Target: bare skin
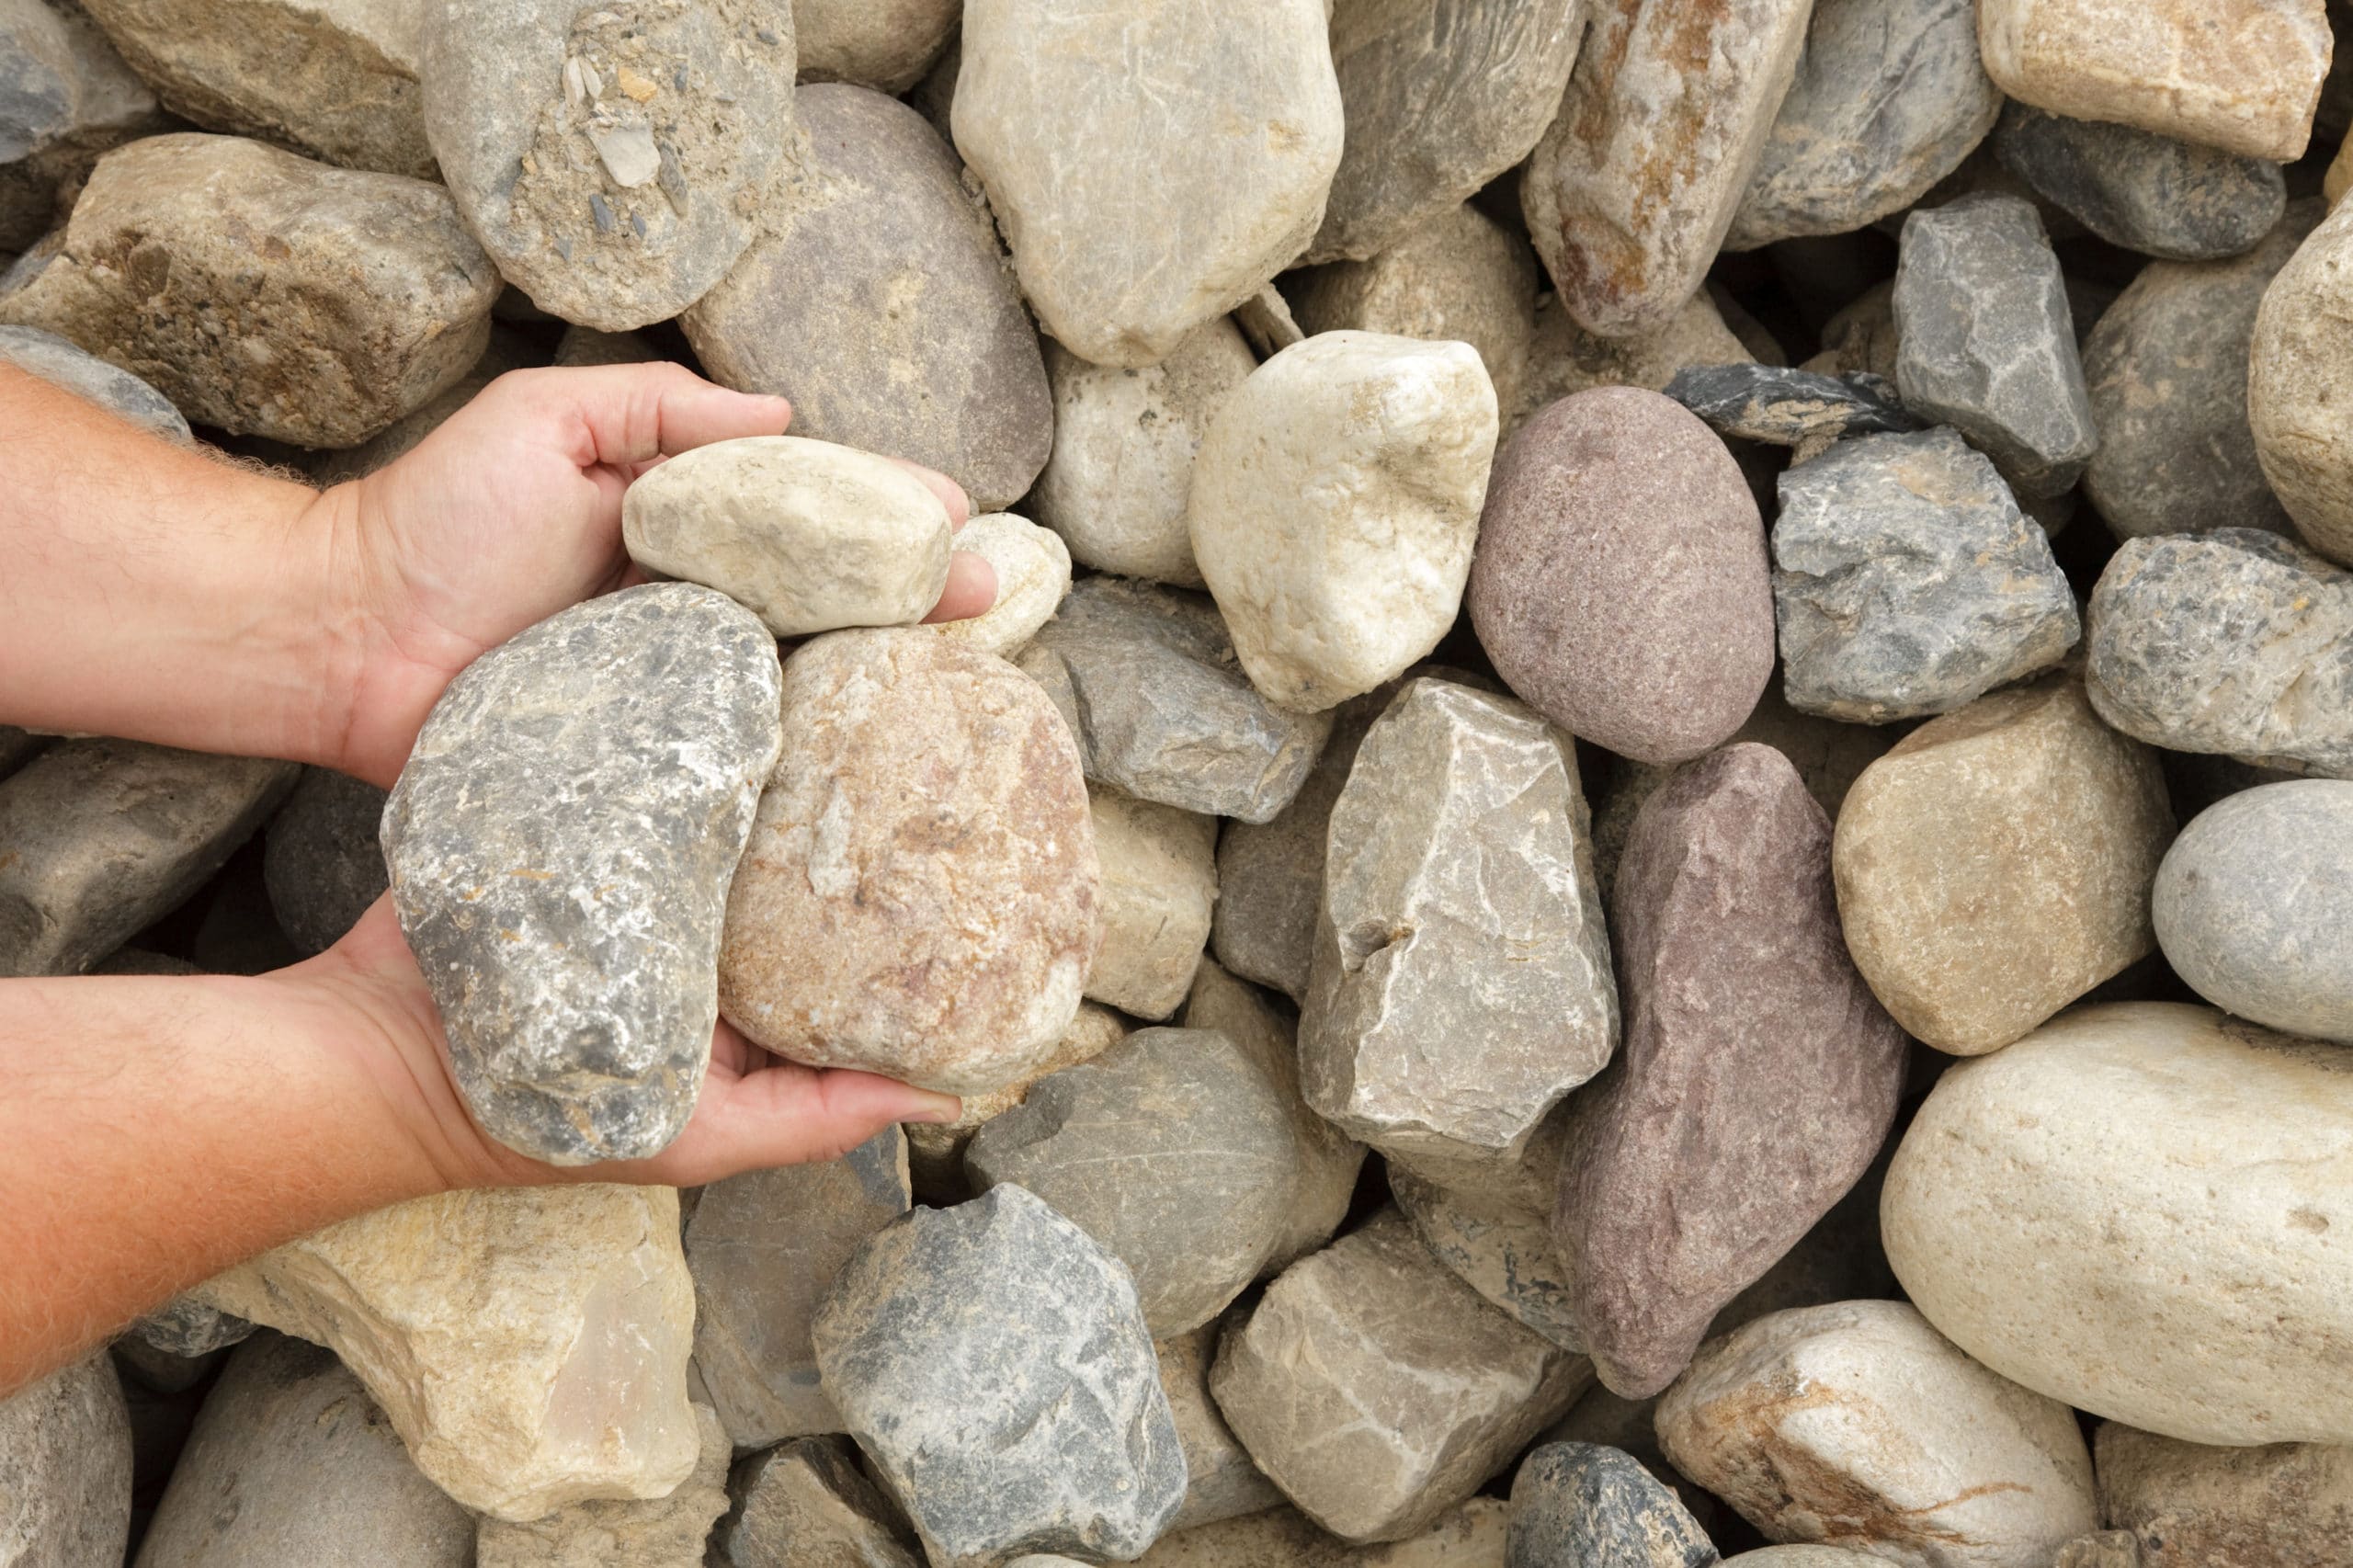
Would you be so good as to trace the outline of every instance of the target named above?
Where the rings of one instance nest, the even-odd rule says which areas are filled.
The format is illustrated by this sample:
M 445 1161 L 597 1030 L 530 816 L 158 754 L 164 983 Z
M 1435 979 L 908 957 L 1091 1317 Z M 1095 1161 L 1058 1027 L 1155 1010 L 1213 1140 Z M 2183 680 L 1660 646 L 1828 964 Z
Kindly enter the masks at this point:
M 502 378 L 412 451 L 375 475 L 321 492 L 161 441 L 28 375 L 0 368 L 0 723 L 315 763 L 390 786 L 446 683 L 481 653 L 568 605 L 633 581 L 620 537 L 620 495 L 631 479 L 665 457 L 720 439 L 782 432 L 791 413 L 783 400 L 725 392 L 674 364 L 517 372 Z M 570 1180 L 691 1186 L 749 1169 L 836 1157 L 895 1121 L 953 1120 L 958 1101 L 868 1074 L 787 1064 L 719 1026 L 709 1074 L 687 1130 L 653 1160 L 557 1169 L 506 1150 L 472 1123 L 449 1077 L 439 1018 L 385 900 L 320 958 L 261 977 L 33 979 L 0 983 L 0 1396 L 66 1363 L 176 1292 L 244 1258 L 340 1219 L 443 1190 Z M 958 553 L 934 620 L 977 615 L 994 600 L 995 575 L 978 557 Z M 921 470 L 961 525 L 969 508 L 950 482 Z

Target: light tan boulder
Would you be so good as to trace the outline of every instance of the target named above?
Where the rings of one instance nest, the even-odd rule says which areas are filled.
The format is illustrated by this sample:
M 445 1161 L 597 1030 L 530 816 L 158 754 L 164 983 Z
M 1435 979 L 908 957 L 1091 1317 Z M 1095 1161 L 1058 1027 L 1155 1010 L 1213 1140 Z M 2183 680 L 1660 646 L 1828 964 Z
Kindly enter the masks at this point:
M 919 81 L 951 43 L 961 11 L 959 0 L 794 0 L 791 9 L 795 27 L 799 79 L 803 82 L 850 82 L 892 95 L 902 94 Z
M 2353 1448 L 2321 1444 L 2273 1444 L 2249 1448 L 2217 1448 L 2181 1442 L 2109 1421 L 2097 1431 L 2094 1444 L 2103 1517 L 2138 1553 L 2120 1568 L 2315 1568 L 2341 1558 L 2353 1536 Z M 2106 1568 L 2087 1562 L 2078 1568 Z
M 476 1568 L 588 1568 L 605 1563 L 637 1568 L 703 1568 L 706 1543 L 715 1521 L 728 1510 L 727 1477 L 733 1451 L 727 1434 L 708 1404 L 692 1406 L 699 1446 L 695 1470 L 677 1487 L 663 1496 L 638 1500 L 590 1500 L 571 1504 L 527 1524 L 483 1517 L 476 1534 Z
M 1142 1019 L 1167 1019 L 1183 1003 L 1207 944 L 1217 890 L 1215 858 L 1217 819 L 1127 796 L 1104 785 L 1088 791 L 1096 846 L 1102 875 L 1102 939 L 1086 980 L 1086 996 Z
M 2307 236 L 2263 292 L 2247 356 L 2246 393 L 2248 422 L 2263 476 L 2308 545 L 2340 563 L 2353 564 L 2353 460 L 2347 457 L 2353 424 L 2348 424 L 2344 356 L 2353 351 L 2353 328 L 2345 318 L 2353 302 L 2346 265 L 2353 256 L 2353 207 L 2340 205 Z M 2227 521 L 2260 524 L 2260 516 Z

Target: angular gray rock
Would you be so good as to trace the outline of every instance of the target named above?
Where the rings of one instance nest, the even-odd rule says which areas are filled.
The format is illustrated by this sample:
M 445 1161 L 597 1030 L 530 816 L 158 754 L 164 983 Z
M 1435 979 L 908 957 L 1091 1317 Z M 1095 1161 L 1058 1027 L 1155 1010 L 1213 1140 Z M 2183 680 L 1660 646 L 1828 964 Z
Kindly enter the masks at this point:
M 307 767 L 265 830 L 264 876 L 271 908 L 282 931 L 306 957 L 324 951 L 345 935 L 390 884 L 380 833 L 388 791 L 327 768 Z
M 633 329 L 676 315 L 719 282 L 750 244 L 792 146 L 793 24 L 788 0 L 744 0 L 723 6 L 627 0 L 585 9 L 527 0 L 429 0 L 420 64 L 426 132 L 451 196 L 503 276 L 553 316 L 608 332 Z
M 194 439 L 187 420 L 164 395 L 134 375 L 81 350 L 66 338 L 36 326 L 0 326 L 0 359 L 71 392 L 154 433 L 188 445 Z
M 181 1295 L 135 1323 L 127 1333 L 158 1353 L 183 1358 L 196 1359 L 240 1343 L 256 1332 L 256 1324 L 214 1308 L 191 1295 Z M 199 972 L 190 966 L 183 970 L 153 972 Z M 176 960 L 158 958 L 157 963 L 171 964 Z
M 1745 363 L 1687 368 L 1677 372 L 1662 390 L 1724 437 L 1802 448 L 1841 437 L 1918 431 L 1925 423 L 1902 406 L 1893 384 L 1865 371 L 1833 376 L 1787 366 Z
M 1513 1479 L 1506 1568 L 1713 1568 L 1719 1555 L 1701 1527 L 1672 1492 L 1629 1454 L 1612 1448 L 1583 1443 L 1552 1443 L 1530 1451 Z
M 837 1438 L 807 1437 L 790 1441 L 750 1457 L 738 1465 L 729 1483 L 734 1505 L 714 1535 L 713 1562 L 731 1568 L 920 1568 L 921 1557 L 890 1523 L 897 1510 L 861 1471 L 847 1442 Z
M 961 16 L 961 0 L 796 0 L 792 6 L 798 54 L 798 75 L 802 83 L 847 82 L 895 96 L 914 86 L 952 42 Z
M 1785 691 L 1792 709 L 1849 722 L 1879 723 L 1946 712 L 1997 687 L 2058 663 L 2081 635 L 2075 600 L 2040 526 L 2023 514 L 1993 463 L 1946 426 L 1915 435 L 1880 435 L 1840 442 L 1822 456 L 1788 470 L 1779 477 L 1780 511 L 1772 532 L 1774 596 Z
M 1521 1205 L 1510 1194 L 1439 1186 L 1402 1163 L 1390 1165 L 1387 1172 L 1392 1197 L 1431 1254 L 1488 1301 L 1557 1345 L 1573 1351 L 1585 1350 L 1585 1338 L 1576 1320 L 1569 1269 L 1548 1223 L 1547 1212 Z
M 132 1501 L 132 1436 L 118 1373 L 103 1350 L 0 1399 L 0 1562 L 11 1568 L 82 1568 L 119 1563 L 127 1542 Z
M 2203 260 L 2236 256 L 2253 247 L 2277 224 L 2285 208 L 2285 187 L 2279 165 L 2115 124 L 2069 119 L 2013 100 L 2004 110 L 1989 143 L 1997 158 L 2042 199 L 2065 210 L 2098 237 L 2125 249 L 2168 260 Z
M 472 663 L 438 701 L 391 796 L 381 836 L 402 927 L 436 995 L 458 1084 L 483 1130 L 525 1155 L 563 1165 L 651 1155 L 668 1144 L 692 1113 L 718 1017 L 714 969 L 731 880 L 780 740 L 775 640 L 755 616 L 709 588 L 665 583 L 633 588 L 563 611 Z
M 1329 734 L 1331 719 L 1277 708 L 1252 687 L 1214 606 L 1203 597 L 1115 578 L 1097 577 L 1079 583 L 1016 662 L 1052 697 L 1076 741 L 1087 778 L 1107 782 L 1139 799 L 1256 824 L 1269 821 L 1299 791 Z
M 1206 1381 L 1222 1330 L 1211 1324 L 1155 1344 L 1162 1384 L 1168 1400 L 1186 1460 L 1188 1480 L 1185 1504 L 1169 1524 L 1169 1535 L 1281 1505 L 1283 1494 L 1256 1467 L 1226 1424 L 1211 1396 Z
M 2089 600 L 2086 636 L 2088 692 L 2102 720 L 2124 733 L 2172 751 L 2222 753 L 2255 764 L 2335 778 L 2353 778 L 2353 574 L 2273 533 L 2222 528 L 2210 533 L 2128 540 L 2110 560 Z
M 106 738 L 83 738 L 51 745 L 0 785 L 0 977 L 81 973 L 178 903 L 213 874 L 267 818 L 300 771 L 290 763 L 220 756 Z
M 1125 1017 L 1107 1007 L 1082 1001 L 1070 1025 L 1033 1074 L 995 1090 L 961 1096 L 962 1114 L 952 1123 L 904 1123 L 903 1130 L 908 1138 L 910 1173 L 915 1192 L 927 1202 L 937 1202 L 939 1195 L 951 1195 L 951 1202 L 972 1196 L 963 1172 L 963 1153 L 979 1127 L 1023 1101 L 1035 1083 L 1065 1068 L 1092 1059 L 1131 1031 Z
M 0 45 L 16 70 L 7 108 L 0 108 L 0 252 L 32 248 L 51 228 L 100 155 L 130 140 L 172 129 L 176 122 L 158 107 L 153 91 L 127 65 L 98 27 L 78 5 L 53 5 L 47 0 L 13 0 L 0 11 Z
M 1934 422 L 1950 424 L 1992 457 L 2021 498 L 2055 496 L 2074 484 L 2097 444 L 2061 270 L 2033 207 L 2017 198 L 1976 194 L 1936 209 L 1917 209 L 1904 221 L 1893 304 L 1898 338 L 1896 380 L 1905 405 Z
M 1076 1226 L 1019 1187 L 1003 1187 L 951 1210 L 919 1210 L 878 1233 L 843 1268 L 815 1322 L 815 1339 L 824 1381 L 883 1484 L 907 1507 L 935 1568 L 974 1568 L 1033 1551 L 1074 1551 L 1123 1560 L 1142 1554 L 1183 1504 L 1187 1469 L 1129 1272 Z
M 984 209 L 965 187 L 958 156 L 914 109 L 865 87 L 825 84 L 799 89 L 792 101 L 810 149 L 790 189 L 769 202 L 750 249 L 680 320 L 712 379 L 740 390 L 787 396 L 794 406 L 793 433 L 910 460 L 946 473 L 966 490 L 976 513 L 1003 509 L 1029 492 L 1053 444 L 1052 407 L 1039 342 Z
M 787 1437 L 842 1431 L 842 1419 L 822 1387 L 812 1334 L 818 1309 L 840 1267 L 870 1236 L 911 1208 L 907 1141 L 901 1129 L 892 1126 L 837 1160 L 738 1174 L 704 1187 L 685 1228 L 683 1249 L 696 1287 L 695 1364 L 710 1401 L 736 1448 L 765 1448 Z

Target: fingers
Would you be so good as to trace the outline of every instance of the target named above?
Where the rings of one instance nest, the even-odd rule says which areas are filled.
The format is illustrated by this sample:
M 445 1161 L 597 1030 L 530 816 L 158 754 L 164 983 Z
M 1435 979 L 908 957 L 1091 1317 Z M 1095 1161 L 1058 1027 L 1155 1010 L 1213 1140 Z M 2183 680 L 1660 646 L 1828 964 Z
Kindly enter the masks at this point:
M 936 471 L 902 458 L 890 459 L 923 482 L 940 500 L 949 514 L 952 529 L 961 529 L 969 519 L 971 511 L 969 498 L 955 482 Z
M 961 1100 L 866 1073 L 845 1070 L 816 1070 L 787 1062 L 750 1073 L 731 1085 L 704 1157 L 729 1171 L 834 1159 L 862 1144 L 892 1124 L 904 1121 L 952 1122 L 961 1114 Z
M 998 585 L 994 567 L 983 556 L 968 551 L 958 551 L 951 555 L 948 578 L 938 604 L 923 619 L 926 624 L 968 619 L 985 613 L 995 604 Z
M 721 440 L 780 434 L 788 427 L 792 409 L 784 398 L 738 392 L 719 386 L 672 362 L 522 370 L 500 378 L 492 391 L 517 402 L 530 415 L 552 422 L 569 442 L 571 454 L 582 468 L 604 464 L 623 469 Z

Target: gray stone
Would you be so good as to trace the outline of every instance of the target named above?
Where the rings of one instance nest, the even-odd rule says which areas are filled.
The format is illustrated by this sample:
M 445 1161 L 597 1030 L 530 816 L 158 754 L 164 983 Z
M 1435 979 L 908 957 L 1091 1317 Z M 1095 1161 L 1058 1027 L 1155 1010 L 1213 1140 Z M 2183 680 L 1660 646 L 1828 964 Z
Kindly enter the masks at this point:
M 607 331 L 629 330 L 675 316 L 719 283 L 751 243 L 792 143 L 793 27 L 788 0 L 739 0 L 722 6 L 625 0 L 583 10 L 530 0 L 442 0 L 426 16 L 420 71 L 426 131 L 451 195 L 502 275 L 553 316 Z
M 43 734 L 38 734 L 12 726 L 0 725 L 0 778 L 6 778 L 49 744 L 52 737 Z
M 979 1127 L 1023 1101 L 1036 1083 L 1065 1068 L 1089 1061 L 1131 1031 L 1124 1017 L 1095 1003 L 1082 1001 L 1073 1020 L 1054 1048 L 1030 1076 L 991 1091 L 961 1096 L 961 1115 L 952 1123 L 906 1123 L 902 1125 L 908 1141 L 910 1174 L 915 1193 L 927 1202 L 961 1201 L 972 1195 L 963 1168 L 963 1153 Z
M 726 1483 L 732 1453 L 727 1435 L 710 1407 L 698 1403 L 693 1408 L 699 1448 L 694 1471 L 667 1494 L 654 1498 L 587 1499 L 561 1507 L 535 1520 L 520 1523 L 485 1517 L 480 1523 L 474 1568 L 587 1568 L 593 1564 L 627 1564 L 629 1568 L 704 1568 L 707 1544 L 714 1523 L 730 1506 Z
M 2091 597 L 2087 612 L 2088 691 L 2102 720 L 2126 733 L 2174 751 L 2224 753 L 2248 762 L 2336 778 L 2353 778 L 2353 574 L 2272 533 L 2222 528 L 2205 534 L 2128 540 L 2111 558 Z
M 967 1148 L 966 1167 L 977 1187 L 1018 1185 L 1081 1228 L 1130 1271 L 1147 1327 L 1155 1337 L 1185 1333 L 1215 1317 L 1254 1278 L 1285 1236 L 1300 1165 L 1298 1141 L 1281 1098 L 1247 1053 L 1222 1035 L 1207 1030 L 1153 1028 L 1137 1031 L 1087 1062 L 1055 1074 L 1032 1086 L 1025 1102 L 984 1124 Z
M 1924 423 L 1901 405 L 1893 384 L 1866 371 L 1832 376 L 1790 367 L 1749 363 L 1688 368 L 1678 371 L 1663 390 L 1723 436 L 1793 447 L 1842 437 L 1918 431 Z
M 1165 1020 L 1182 1005 L 1208 941 L 1217 889 L 1214 857 L 1218 828 L 1216 819 L 1129 797 L 1099 786 L 1088 792 L 1096 846 L 1102 870 L 1102 937 L 1086 980 L 1086 997 L 1144 1019 Z
M 1211 1323 L 1183 1335 L 1161 1340 L 1155 1346 L 1162 1384 L 1172 1412 L 1186 1460 L 1188 1479 L 1185 1503 L 1168 1526 L 1169 1535 L 1280 1506 L 1284 1495 L 1256 1467 L 1226 1424 L 1209 1393 L 1207 1379 L 1221 1329 Z
M 2157 939 L 2176 974 L 2206 999 L 2230 1013 L 2289 1033 L 2353 1044 L 2353 783 L 2312 779 L 2271 784 L 2228 797 L 2189 822 L 2168 850 L 2154 883 L 2153 912 Z
M 394 1562 L 415 1568 L 474 1568 L 475 1525 L 472 1517 L 421 1473 L 376 1403 L 331 1350 L 266 1332 L 233 1354 L 210 1393 L 135 1559 L 139 1568 L 358 1568 Z
M 16 162 L 69 128 L 78 85 L 71 42 L 63 17 L 40 0 L 9 0 L 0 17 L 7 50 L 0 72 L 0 162 Z
M 1213 605 L 1199 597 L 1113 578 L 1092 578 L 1078 584 L 1017 660 L 1019 667 L 1046 688 L 1076 740 L 1087 778 L 1111 784 L 1135 797 L 1198 812 L 1265 824 L 1297 794 L 1330 733 L 1331 718 L 1278 709 L 1251 687 Z
M 256 1332 L 254 1324 L 222 1311 L 192 1296 L 182 1295 L 133 1324 L 128 1333 L 160 1353 L 188 1358 L 199 1358 L 240 1343 Z
M 1127 1269 L 1074 1224 L 1020 1187 L 1003 1187 L 949 1210 L 920 1210 L 876 1234 L 843 1269 L 815 1323 L 815 1340 L 824 1382 L 884 1485 L 907 1507 L 935 1568 L 986 1564 L 1029 1551 L 1072 1550 L 1124 1560 L 1142 1554 L 1183 1504 L 1185 1460 Z
M 85 352 L 62 336 L 34 326 L 0 326 L 0 359 L 71 392 L 154 433 L 187 445 L 194 440 L 188 422 L 164 395 L 131 373 Z
M 2017 101 L 2006 106 L 1990 143 L 2001 161 L 2045 199 L 2066 210 L 2097 236 L 2116 245 L 2165 260 L 2202 260 L 2238 256 L 2256 244 L 2279 222 L 2287 199 L 2279 165 L 2158 135 L 2123 125 L 2067 119 Z
M 1942 713 L 2060 661 L 2081 633 L 2074 594 L 2040 527 L 2022 513 L 1993 464 L 1949 427 L 1911 435 L 1878 435 L 1847 442 L 1780 475 L 1780 514 L 1772 532 L 1775 602 L 1786 694 L 1791 708 L 1849 722 L 1876 723 Z
M 381 833 L 396 909 L 443 1017 L 457 1082 L 483 1130 L 518 1152 L 560 1165 L 653 1155 L 677 1135 L 694 1108 L 718 1016 L 714 967 L 731 880 L 780 738 L 774 639 L 754 616 L 708 588 L 668 583 L 634 588 L 563 611 L 470 665 L 438 701 L 392 794 Z
M 1507 1194 L 1439 1186 L 1402 1164 L 1392 1164 L 1387 1171 L 1393 1198 L 1432 1255 L 1488 1301 L 1523 1324 L 1566 1349 L 1582 1352 L 1586 1342 L 1575 1314 L 1569 1270 L 1542 1210 L 1523 1206 Z
M 15 74 L 0 91 L 0 251 L 28 250 L 51 231 L 100 155 L 128 141 L 174 128 L 175 121 L 161 110 L 150 87 L 131 71 L 87 13 L 76 5 L 55 5 L 47 0 L 12 0 L 0 9 L 0 48 Z
M 1713 1568 L 1719 1555 L 1701 1527 L 1671 1491 L 1628 1454 L 1611 1448 L 1578 1443 L 1557 1443 L 1533 1449 L 1522 1463 L 1512 1484 L 1506 1568 Z
M 1396 1540 L 1416 1534 L 1475 1491 L 1536 1432 L 1563 1412 L 1590 1381 L 1589 1364 L 1510 1320 L 1431 1257 L 1403 1217 L 1389 1210 L 1322 1253 L 1296 1264 L 1270 1286 L 1246 1323 L 1226 1334 L 1211 1375 L 1211 1389 L 1229 1424 L 1260 1468 L 1317 1524 L 1349 1541 Z
M 132 1435 L 118 1375 L 105 1352 L 99 1352 L 0 1399 L 0 1563 L 6 1568 L 98 1568 L 122 1561 L 130 1525 L 132 1476 Z
M 997 511 L 1021 498 L 1040 473 L 1054 439 L 1053 411 L 1039 342 L 984 209 L 964 185 L 960 159 L 913 108 L 862 87 L 824 84 L 799 90 L 792 108 L 808 137 L 809 154 L 791 187 L 767 204 L 759 234 L 739 262 L 680 319 L 706 370 L 723 385 L 791 399 L 794 434 L 904 458 L 946 473 L 966 490 L 976 512 Z
M 888 1521 L 896 1510 L 858 1468 L 847 1444 L 838 1439 L 809 1437 L 790 1441 L 751 1457 L 737 1467 L 729 1484 L 734 1506 L 715 1535 L 713 1556 L 725 1568 L 920 1568 L 921 1559 Z
M 902 94 L 920 81 L 953 40 L 962 8 L 958 0 L 796 0 L 791 7 L 797 37 L 799 79 L 803 83 L 847 82 L 890 94 Z
M 80 973 L 187 898 L 255 832 L 292 783 L 298 771 L 293 764 L 220 756 L 106 738 L 83 738 L 54 744 L 0 785 L 0 977 Z
M 738 1449 L 764 1448 L 784 1438 L 844 1430 L 840 1417 L 821 1385 L 812 1332 L 816 1312 L 840 1267 L 870 1235 L 910 1209 L 907 1139 L 893 1126 L 835 1161 L 743 1173 L 705 1186 L 686 1227 L 683 1246 L 696 1291 L 695 1363 L 713 1405 Z
M 1847 233 L 1913 204 L 1961 163 L 1993 127 L 2003 100 L 1979 62 L 1973 0 L 1815 0 L 1793 82 L 1766 140 L 1762 157 L 1725 236 L 1724 248 L 1741 252 L 1792 237 Z
M 1518 163 L 1534 148 L 1557 108 L 1586 25 L 1582 0 L 1436 0 L 1436 4 L 1400 4 L 1395 0 L 1337 0 L 1332 7 L 1330 44 L 1348 131 L 1323 222 L 1306 259 L 1370 258 L 1388 249 L 1409 232 L 1467 199 Z
M 1905 405 L 1934 422 L 1952 425 L 1992 457 L 2021 497 L 2053 496 L 2074 484 L 2097 444 L 2060 267 L 2032 207 L 2014 198 L 1971 195 L 1942 208 L 1915 210 L 1904 222 L 1893 306 L 1899 339 L 1896 378 Z
M 1308 1104 L 1352 1135 L 1384 1151 L 1495 1153 L 1518 1149 L 1554 1103 L 1601 1068 L 1617 1044 L 1618 1004 L 1591 858 L 1586 810 L 1565 740 L 1523 705 L 1438 679 L 1413 680 L 1367 734 L 1330 818 L 1331 848 L 1300 1040 L 1302 1086 Z
M 322 952 L 346 934 L 389 885 L 389 873 L 379 837 L 388 795 L 385 790 L 329 769 L 309 767 L 265 829 L 264 875 L 271 908 L 287 937 L 307 956 Z

